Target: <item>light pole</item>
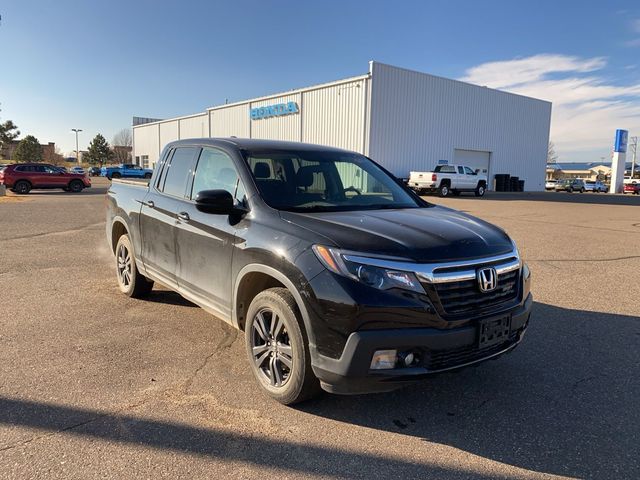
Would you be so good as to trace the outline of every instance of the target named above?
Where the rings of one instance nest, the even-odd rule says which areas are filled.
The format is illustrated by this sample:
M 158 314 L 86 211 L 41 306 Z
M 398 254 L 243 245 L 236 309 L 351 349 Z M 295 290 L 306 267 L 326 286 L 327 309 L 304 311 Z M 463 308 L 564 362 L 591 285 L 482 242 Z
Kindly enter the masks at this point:
M 76 160 L 79 165 L 80 163 L 79 151 L 78 146 L 78 136 L 79 132 L 82 132 L 82 129 L 76 129 L 74 128 L 70 130 L 74 132 L 75 132 L 76 138 Z

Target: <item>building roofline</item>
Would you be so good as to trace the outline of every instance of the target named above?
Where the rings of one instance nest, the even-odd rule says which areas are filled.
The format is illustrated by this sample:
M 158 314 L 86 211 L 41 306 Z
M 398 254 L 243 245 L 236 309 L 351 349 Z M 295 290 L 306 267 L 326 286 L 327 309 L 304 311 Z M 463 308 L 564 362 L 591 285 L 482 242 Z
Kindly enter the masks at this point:
M 484 89 L 503 94 L 511 95 L 548 104 L 552 107 L 552 102 L 547 100 L 537 98 L 515 93 L 505 90 L 498 89 L 476 84 L 468 82 L 458 79 L 454 79 L 446 77 L 423 72 L 415 70 L 375 61 L 371 59 L 370 64 L 370 72 L 374 63 L 380 65 L 404 71 L 423 75 L 442 80 L 444 80 L 462 84 L 473 87 Z

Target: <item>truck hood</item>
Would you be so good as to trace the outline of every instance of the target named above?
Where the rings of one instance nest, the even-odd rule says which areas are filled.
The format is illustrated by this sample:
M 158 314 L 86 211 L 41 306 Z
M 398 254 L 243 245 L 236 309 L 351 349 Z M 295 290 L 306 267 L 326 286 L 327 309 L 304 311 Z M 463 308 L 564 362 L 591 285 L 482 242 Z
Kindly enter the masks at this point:
M 403 258 L 411 261 L 428 263 L 478 258 L 509 253 L 513 248 L 512 242 L 504 231 L 484 221 L 464 213 L 443 207 L 436 206 L 427 208 L 316 213 L 305 214 L 281 211 L 281 215 L 283 219 L 324 237 L 339 248 L 379 256 L 390 256 Z M 329 243 L 319 238 L 318 243 Z

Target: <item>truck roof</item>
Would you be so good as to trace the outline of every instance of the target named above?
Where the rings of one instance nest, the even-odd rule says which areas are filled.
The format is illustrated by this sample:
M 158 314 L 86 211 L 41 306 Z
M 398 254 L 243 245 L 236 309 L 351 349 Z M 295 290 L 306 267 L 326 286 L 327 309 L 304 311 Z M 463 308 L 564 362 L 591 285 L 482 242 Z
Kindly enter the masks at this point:
M 298 142 L 257 139 L 239 138 L 232 137 L 228 138 L 201 138 L 183 139 L 171 142 L 167 145 L 190 145 L 194 144 L 203 145 L 221 146 L 231 144 L 241 149 L 255 150 L 266 149 L 273 149 L 315 151 L 332 151 L 353 153 L 352 151 L 328 146 Z

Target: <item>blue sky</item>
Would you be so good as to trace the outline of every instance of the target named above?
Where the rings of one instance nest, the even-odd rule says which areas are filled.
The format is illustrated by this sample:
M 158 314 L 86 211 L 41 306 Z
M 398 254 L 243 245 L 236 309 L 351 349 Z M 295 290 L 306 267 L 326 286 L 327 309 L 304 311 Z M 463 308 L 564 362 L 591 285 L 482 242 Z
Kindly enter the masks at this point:
M 165 2 L 157 1 L 38 1 L 22 0 L 0 4 L 0 38 L 5 56 L 0 66 L 0 120 L 12 119 L 24 134 L 35 134 L 41 142 L 55 141 L 66 154 L 76 147 L 70 128 L 82 128 L 81 149 L 100 131 L 109 141 L 115 132 L 130 125 L 132 115 L 163 118 L 199 112 L 210 106 L 366 73 L 369 59 L 553 100 L 552 138 L 563 161 L 596 161 L 609 154 L 615 128 L 628 128 L 631 135 L 640 134 L 640 6 L 639 2 L 501 1 L 278 1 L 258 0 Z

